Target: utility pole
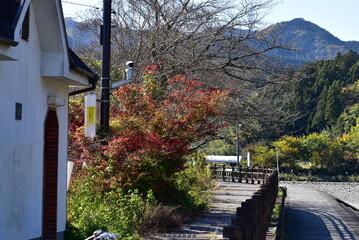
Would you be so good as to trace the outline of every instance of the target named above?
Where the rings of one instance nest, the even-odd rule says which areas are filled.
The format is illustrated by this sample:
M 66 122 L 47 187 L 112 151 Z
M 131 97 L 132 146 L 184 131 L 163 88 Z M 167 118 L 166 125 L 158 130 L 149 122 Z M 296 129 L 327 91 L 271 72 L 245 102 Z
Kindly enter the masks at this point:
M 111 8 L 112 0 L 103 0 L 103 23 L 101 31 L 102 55 L 102 59 L 101 78 L 102 82 L 101 93 L 101 116 L 100 123 L 106 135 L 108 134 L 109 120 L 110 98 L 110 61 L 111 41 L 110 43 L 111 37 Z

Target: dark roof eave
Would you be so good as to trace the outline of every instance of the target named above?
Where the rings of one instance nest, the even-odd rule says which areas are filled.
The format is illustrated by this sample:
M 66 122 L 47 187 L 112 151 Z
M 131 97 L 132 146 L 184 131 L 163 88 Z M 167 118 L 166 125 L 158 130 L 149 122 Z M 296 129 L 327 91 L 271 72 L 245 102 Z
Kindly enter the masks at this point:
M 73 96 L 79 94 L 91 91 L 96 89 L 96 87 L 99 77 L 100 76 L 96 75 L 94 77 L 89 79 L 90 81 L 91 87 L 83 89 L 82 89 L 75 91 L 69 93 L 69 96 Z
M 7 45 L 14 46 L 14 47 L 18 45 L 19 42 L 13 40 L 2 36 L 0 36 L 0 43 L 6 44 Z
M 70 69 L 76 72 L 86 76 L 86 77 L 90 79 L 90 78 L 94 78 L 96 74 L 93 73 L 85 70 L 82 68 L 78 66 L 71 66 Z
M 2 1 L 2 7 L 0 13 L 1 14 L 3 18 L 2 17 L 3 28 L 0 35 L 0 43 L 1 43 L 12 46 L 16 46 L 20 43 L 14 40 L 14 32 L 16 27 L 18 23 L 22 12 L 28 9 L 24 9 L 25 3 L 31 0 L 24 0 L 22 4 L 21 5 L 20 1 L 16 1 L 8 2 Z M 6 11 L 10 14 L 4 14 L 4 11 Z
M 90 79 L 93 78 L 98 75 L 92 70 L 92 69 L 83 62 L 71 48 L 68 48 L 69 56 L 70 69 L 84 75 Z

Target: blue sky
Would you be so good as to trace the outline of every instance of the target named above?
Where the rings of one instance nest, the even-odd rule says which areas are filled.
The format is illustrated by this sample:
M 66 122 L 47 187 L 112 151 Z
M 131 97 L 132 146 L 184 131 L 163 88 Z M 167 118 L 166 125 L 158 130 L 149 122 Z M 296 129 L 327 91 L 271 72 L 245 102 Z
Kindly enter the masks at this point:
M 345 41 L 354 40 L 359 41 L 359 0 L 277 0 L 277 3 L 265 18 L 264 21 L 269 24 L 292 20 L 295 18 L 304 18 L 305 20 L 310 21 L 327 30 L 340 39 Z M 102 6 L 102 0 L 63 0 L 64 17 L 76 17 L 76 12 L 85 10 L 89 7 L 71 4 L 65 2 L 77 2 L 75 3 L 96 6 Z

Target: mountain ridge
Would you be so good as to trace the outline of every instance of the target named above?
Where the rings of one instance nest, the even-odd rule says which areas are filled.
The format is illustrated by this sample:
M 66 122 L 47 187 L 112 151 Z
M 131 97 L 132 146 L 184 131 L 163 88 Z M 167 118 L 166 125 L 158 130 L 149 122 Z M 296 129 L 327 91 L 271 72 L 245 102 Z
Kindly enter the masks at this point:
M 308 62 L 312 62 L 320 60 L 333 59 L 339 53 L 343 54 L 351 50 L 359 53 L 359 41 L 343 41 L 326 30 L 313 23 L 302 18 L 296 18 L 289 21 L 285 21 L 273 24 L 262 30 L 263 33 L 268 36 L 273 35 L 279 36 L 279 45 L 292 49 L 293 50 L 277 49 L 270 52 L 272 57 L 279 58 L 281 62 L 288 64 L 302 65 Z M 69 17 L 65 19 L 67 29 L 69 46 L 75 49 L 81 47 L 88 45 L 92 42 L 98 42 L 97 38 L 93 33 L 79 30 L 75 21 Z
M 271 55 L 277 55 L 283 60 L 291 62 L 305 63 L 309 61 L 313 62 L 314 61 L 329 59 L 333 59 L 339 53 L 343 54 L 351 50 L 359 52 L 359 41 L 343 41 L 338 38 L 326 30 L 313 23 L 302 18 L 295 18 L 295 19 L 274 24 L 263 30 L 271 34 L 277 33 L 282 44 L 296 50 L 290 51 L 277 50 Z

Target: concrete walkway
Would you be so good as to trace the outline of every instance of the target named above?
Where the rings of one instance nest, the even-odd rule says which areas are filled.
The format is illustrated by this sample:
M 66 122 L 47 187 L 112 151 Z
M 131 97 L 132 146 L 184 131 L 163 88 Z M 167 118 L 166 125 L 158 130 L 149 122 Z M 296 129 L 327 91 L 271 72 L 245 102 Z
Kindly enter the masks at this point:
M 165 240 L 174 239 L 198 239 L 196 240 L 205 239 L 223 239 L 223 227 L 231 224 L 231 218 L 235 215 L 237 207 L 240 207 L 242 202 L 251 197 L 255 191 L 260 188 L 260 184 L 249 184 L 233 182 L 228 182 L 218 181 L 218 186 L 213 193 L 212 202 L 212 207 L 209 212 L 200 218 L 185 225 L 181 231 L 177 233 L 162 234 L 151 239 L 167 239 Z
M 340 240 L 344 239 L 359 240 L 359 217 L 345 210 L 335 198 L 328 194 L 318 191 L 294 185 L 287 185 L 287 195 L 285 211 L 285 230 L 286 240 L 329 240 L 331 239 Z

